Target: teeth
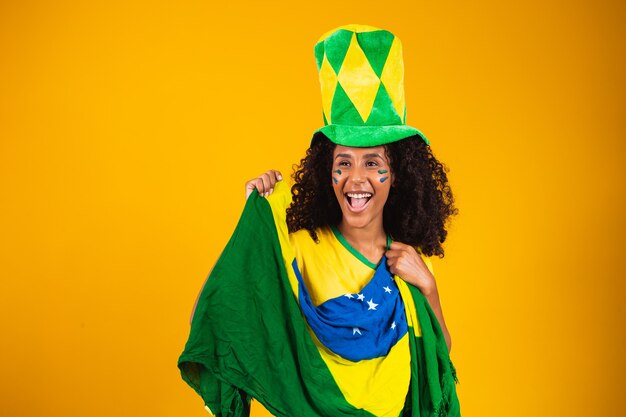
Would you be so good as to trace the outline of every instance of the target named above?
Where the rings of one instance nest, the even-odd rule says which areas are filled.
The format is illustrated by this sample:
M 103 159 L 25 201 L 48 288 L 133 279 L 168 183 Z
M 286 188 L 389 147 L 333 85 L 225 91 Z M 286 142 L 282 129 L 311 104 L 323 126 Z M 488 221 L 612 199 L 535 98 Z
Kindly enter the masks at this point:
M 347 193 L 347 196 L 351 198 L 368 198 L 372 196 L 372 194 L 370 193 Z

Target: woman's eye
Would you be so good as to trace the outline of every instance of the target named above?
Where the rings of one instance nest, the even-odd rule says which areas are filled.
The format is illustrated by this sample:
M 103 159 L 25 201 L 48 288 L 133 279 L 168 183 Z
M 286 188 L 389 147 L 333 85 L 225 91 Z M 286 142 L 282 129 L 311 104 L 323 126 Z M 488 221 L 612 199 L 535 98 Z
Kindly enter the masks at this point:
M 341 161 L 340 163 L 339 161 L 339 166 L 349 166 L 349 162 L 347 161 Z
M 378 163 L 374 161 L 368 161 L 365 166 L 372 167 L 378 166 Z

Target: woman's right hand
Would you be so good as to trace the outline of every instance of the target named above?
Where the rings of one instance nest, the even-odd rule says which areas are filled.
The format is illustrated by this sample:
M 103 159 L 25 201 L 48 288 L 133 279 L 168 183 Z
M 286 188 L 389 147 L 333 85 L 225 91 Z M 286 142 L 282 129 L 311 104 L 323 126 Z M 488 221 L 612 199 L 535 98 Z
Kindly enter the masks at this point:
M 255 189 L 256 189 L 261 197 L 265 197 L 269 195 L 273 192 L 276 182 L 282 180 L 282 176 L 280 172 L 276 170 L 270 170 L 256 178 L 253 179 L 247 182 L 245 186 L 246 192 L 246 200 Z

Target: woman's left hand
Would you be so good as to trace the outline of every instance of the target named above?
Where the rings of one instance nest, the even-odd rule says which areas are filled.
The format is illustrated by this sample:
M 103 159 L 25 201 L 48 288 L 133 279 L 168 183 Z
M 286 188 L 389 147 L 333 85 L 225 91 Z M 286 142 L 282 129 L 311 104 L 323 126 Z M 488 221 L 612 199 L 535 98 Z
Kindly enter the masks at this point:
M 435 279 L 429 270 L 421 257 L 412 246 L 398 242 L 392 242 L 389 249 L 385 254 L 387 258 L 387 263 L 390 271 L 401 278 L 408 283 L 418 288 L 425 296 L 436 291 L 437 291 Z
M 393 242 L 386 254 L 390 271 L 401 278 L 408 283 L 418 288 L 425 297 L 437 318 L 444 335 L 449 352 L 451 348 L 451 338 L 444 319 L 435 280 L 422 258 L 412 246 L 397 242 Z

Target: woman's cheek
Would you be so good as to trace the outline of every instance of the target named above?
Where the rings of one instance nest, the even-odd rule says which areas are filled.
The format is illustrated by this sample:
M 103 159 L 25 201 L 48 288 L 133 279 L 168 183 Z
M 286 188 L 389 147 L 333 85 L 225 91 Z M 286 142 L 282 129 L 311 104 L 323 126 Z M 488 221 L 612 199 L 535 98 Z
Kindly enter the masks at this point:
M 332 179 L 334 184 L 336 185 L 338 184 L 342 174 L 342 171 L 339 169 L 337 169 L 333 171 L 333 174 Z

